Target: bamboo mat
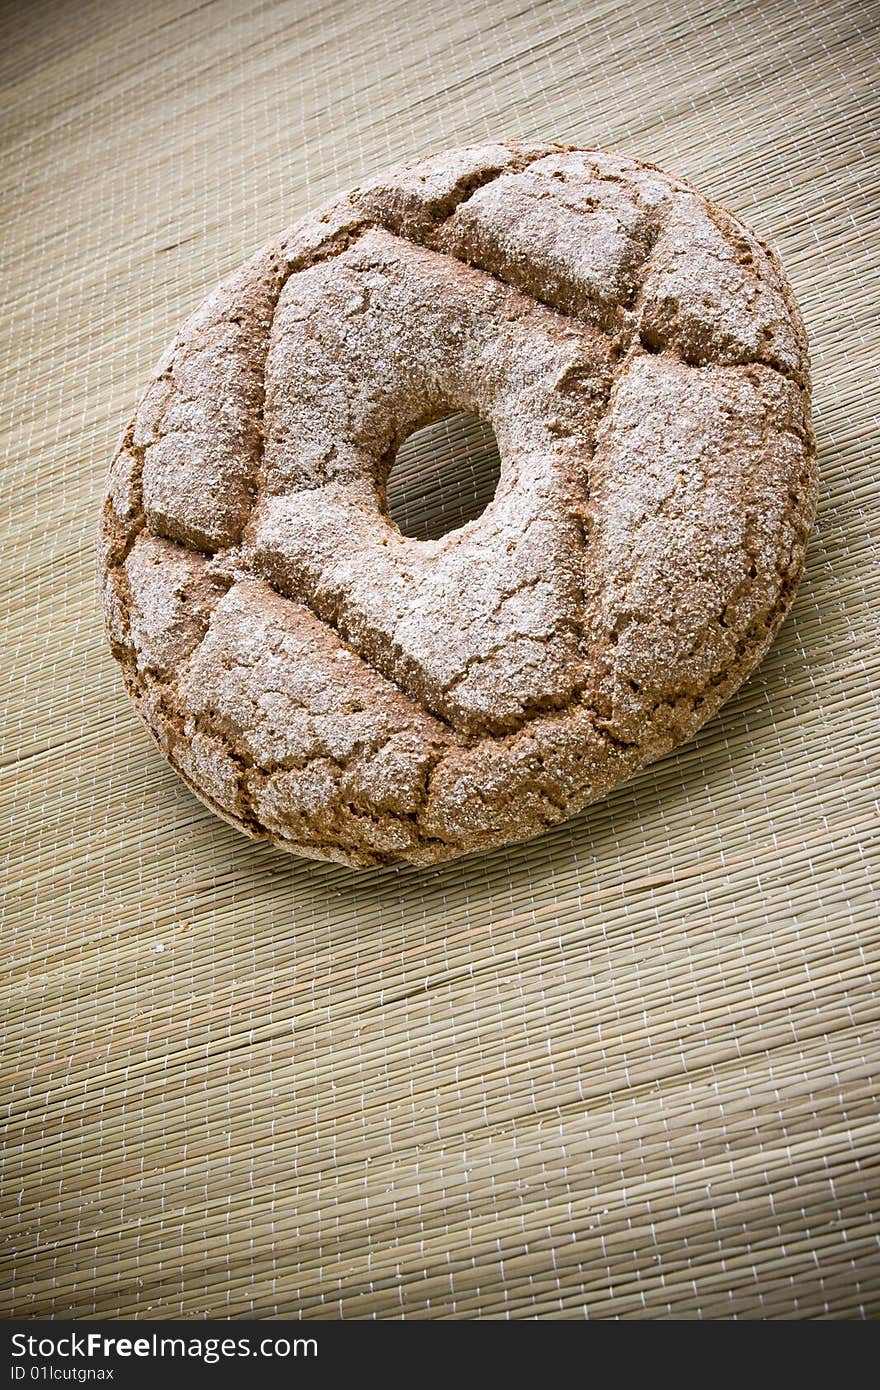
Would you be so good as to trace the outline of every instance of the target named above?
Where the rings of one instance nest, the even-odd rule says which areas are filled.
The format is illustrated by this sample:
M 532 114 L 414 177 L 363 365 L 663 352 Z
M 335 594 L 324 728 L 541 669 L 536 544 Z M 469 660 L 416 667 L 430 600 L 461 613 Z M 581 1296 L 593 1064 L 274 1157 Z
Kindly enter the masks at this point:
M 846 0 L 702 3 L 469 0 L 435 12 L 413 0 L 307 3 L 158 0 L 29 1 L 5 9 L 0 60 L 5 321 L 2 345 L 4 473 L 2 767 L 5 1136 L 2 1313 L 24 1316 L 851 1318 L 880 1312 L 878 1189 L 878 649 L 878 147 L 873 62 L 880 7 Z M 215 280 L 300 213 L 397 158 L 491 136 L 540 136 L 602 146 L 658 162 L 738 211 L 781 250 L 811 332 L 822 487 L 819 520 L 796 607 L 760 671 L 698 738 L 584 816 L 532 843 L 429 872 L 354 873 L 284 857 L 237 835 L 197 803 L 155 752 L 131 711 L 100 631 L 92 544 L 110 450 L 162 346 Z M 480 487 L 492 448 L 456 422 L 421 446 L 434 490 L 402 500 L 422 527 L 445 501 L 436 461 L 463 439 Z

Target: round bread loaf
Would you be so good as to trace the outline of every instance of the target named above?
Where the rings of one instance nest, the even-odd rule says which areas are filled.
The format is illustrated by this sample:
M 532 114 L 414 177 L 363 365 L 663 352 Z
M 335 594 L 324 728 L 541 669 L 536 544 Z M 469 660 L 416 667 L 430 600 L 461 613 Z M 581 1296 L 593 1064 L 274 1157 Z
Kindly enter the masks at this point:
M 212 292 L 162 359 L 115 456 L 102 519 L 106 629 L 133 701 L 164 755 L 207 806 L 244 831 L 295 853 L 362 867 L 404 862 L 425 865 L 534 835 L 580 810 L 694 733 L 757 665 L 784 616 L 800 577 L 816 496 L 807 345 L 799 314 L 777 259 L 738 219 L 650 164 L 557 145 L 514 143 L 469 147 L 434 155 L 374 179 L 298 223 Z M 386 481 L 400 443 L 419 426 L 461 410 L 492 424 L 502 461 L 496 494 L 481 516 L 434 541 L 403 537 L 387 512 Z

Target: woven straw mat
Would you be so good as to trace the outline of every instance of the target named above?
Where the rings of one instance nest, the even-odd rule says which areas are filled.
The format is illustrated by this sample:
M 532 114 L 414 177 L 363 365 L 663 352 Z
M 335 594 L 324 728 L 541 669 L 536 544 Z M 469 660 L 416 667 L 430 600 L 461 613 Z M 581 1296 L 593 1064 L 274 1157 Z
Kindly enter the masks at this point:
M 878 180 L 875 49 L 880 7 L 848 0 L 700 3 L 468 0 L 434 11 L 415 0 L 227 1 L 32 0 L 5 8 L 0 59 L 4 270 L 3 397 L 3 1016 L 4 1191 L 2 1311 L 6 1316 L 410 1318 L 859 1318 L 878 1314 L 878 746 Z M 576 820 L 528 844 L 425 872 L 391 869 L 362 875 L 285 856 L 237 834 L 200 805 L 158 755 L 133 713 L 102 635 L 96 589 L 95 520 L 113 446 L 164 344 L 214 282 L 305 211 L 395 160 L 489 137 L 540 137 L 612 149 L 659 163 L 739 213 L 780 250 L 810 330 L 822 485 L 818 521 L 797 603 L 760 670 L 694 741 Z M 410 449 L 409 503 L 416 526 L 446 505 L 443 456 L 485 491 L 492 445 L 457 420 Z

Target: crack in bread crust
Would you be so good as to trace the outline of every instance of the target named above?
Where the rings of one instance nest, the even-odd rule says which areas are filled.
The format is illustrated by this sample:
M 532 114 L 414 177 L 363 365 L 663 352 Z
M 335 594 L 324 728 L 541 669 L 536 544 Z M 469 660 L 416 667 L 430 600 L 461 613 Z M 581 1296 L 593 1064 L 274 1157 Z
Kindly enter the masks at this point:
M 427 864 L 532 835 L 572 814 L 693 733 L 755 668 L 787 611 L 799 579 L 817 495 L 807 349 L 798 311 L 776 258 L 734 217 L 652 166 L 556 145 L 494 145 L 447 152 L 379 177 L 299 224 L 211 294 L 162 361 L 115 456 L 101 530 L 106 629 L 133 700 L 162 751 L 205 804 L 241 829 L 298 853 L 364 867 L 399 862 Z M 384 512 L 384 472 L 406 433 L 449 409 L 471 409 L 493 423 L 502 453 L 502 481 L 484 517 L 434 543 L 405 541 Z

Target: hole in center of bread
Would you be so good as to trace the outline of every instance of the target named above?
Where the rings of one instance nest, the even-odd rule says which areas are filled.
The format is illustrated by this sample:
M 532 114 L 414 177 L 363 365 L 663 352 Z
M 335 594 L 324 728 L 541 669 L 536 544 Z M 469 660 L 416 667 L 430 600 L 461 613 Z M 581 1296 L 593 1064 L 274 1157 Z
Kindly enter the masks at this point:
M 388 514 L 404 536 L 424 541 L 437 539 L 481 515 L 494 496 L 500 474 L 500 457 L 495 435 L 490 425 L 473 414 L 456 412 L 415 431 L 400 446 L 389 474 L 386 493 Z

